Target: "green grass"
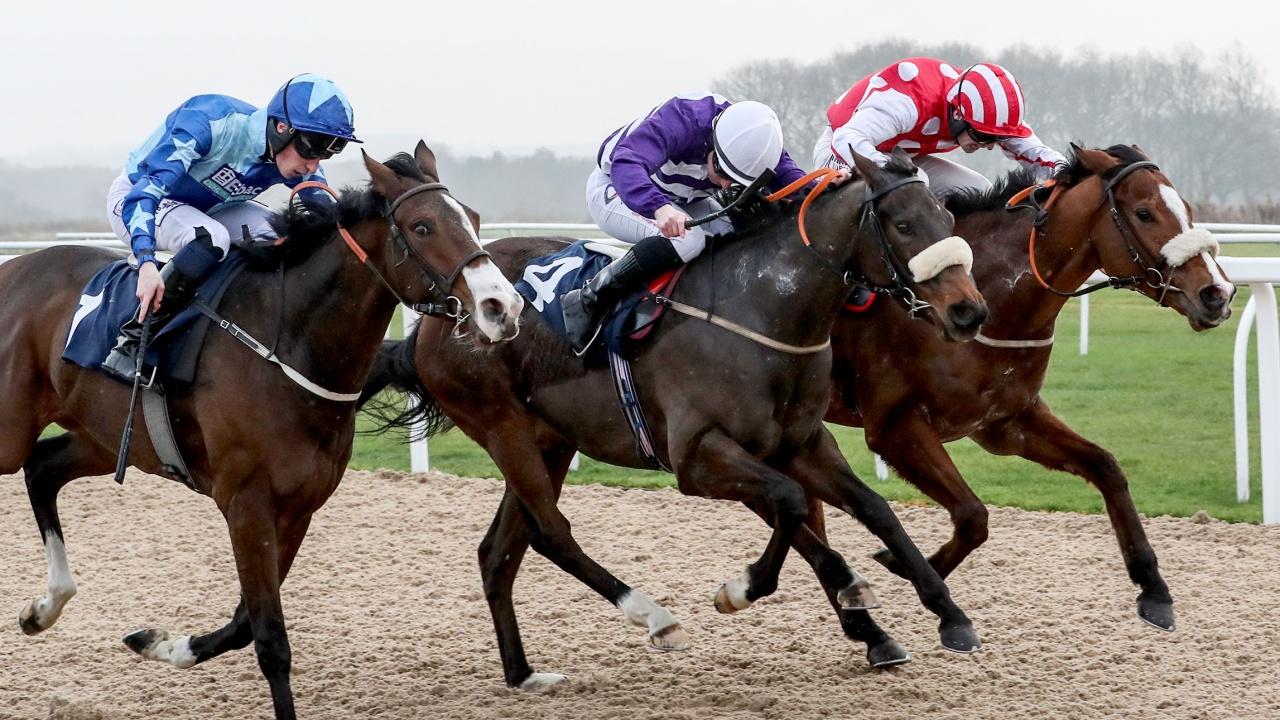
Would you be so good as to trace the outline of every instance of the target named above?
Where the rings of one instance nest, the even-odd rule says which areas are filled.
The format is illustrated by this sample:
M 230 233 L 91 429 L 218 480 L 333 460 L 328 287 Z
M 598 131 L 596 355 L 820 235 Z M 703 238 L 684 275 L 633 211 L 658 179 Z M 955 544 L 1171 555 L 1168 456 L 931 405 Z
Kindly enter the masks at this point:
M 1146 514 L 1187 516 L 1202 510 L 1223 520 L 1257 522 L 1261 520 L 1255 355 L 1250 347 L 1252 500 L 1236 504 L 1232 393 L 1232 357 L 1236 318 L 1214 331 L 1195 334 L 1180 315 L 1133 293 L 1110 291 L 1092 295 L 1090 355 L 1079 356 L 1079 302 L 1071 301 L 1057 323 L 1057 342 L 1043 396 L 1056 413 L 1078 431 L 1113 452 L 1126 472 L 1138 509 Z M 979 496 L 989 503 L 1034 509 L 1102 513 L 1101 495 L 1078 477 L 1049 471 L 1022 459 L 991 456 L 966 439 L 947 446 L 960 470 Z M 497 469 L 483 452 L 456 429 L 430 441 L 431 468 L 466 476 L 498 477 Z M 853 468 L 886 498 L 911 502 L 929 501 L 894 475 L 886 482 L 875 480 L 872 457 L 865 447 L 860 429 L 832 428 Z M 584 458 L 580 470 L 570 474 L 569 482 L 644 487 L 674 485 L 671 475 L 612 467 Z M 366 469 L 385 467 L 408 470 L 408 449 L 394 438 L 363 436 L 357 442 L 351 466 Z M 1249 296 L 1244 287 L 1232 305 L 1238 316 Z M 1233 255 L 1241 248 L 1263 250 L 1257 246 L 1234 246 Z

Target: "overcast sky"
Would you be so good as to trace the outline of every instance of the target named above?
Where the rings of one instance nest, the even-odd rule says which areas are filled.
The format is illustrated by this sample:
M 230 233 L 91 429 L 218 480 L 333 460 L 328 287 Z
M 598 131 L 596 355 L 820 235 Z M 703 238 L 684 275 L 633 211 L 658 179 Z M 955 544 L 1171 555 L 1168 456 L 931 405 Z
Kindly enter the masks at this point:
M 1021 43 L 1068 53 L 1087 46 L 1102 52 L 1163 51 L 1190 44 L 1211 55 L 1238 44 L 1264 68 L 1274 92 L 1280 95 L 1280 48 L 1273 23 L 1256 15 L 1262 4 L 1220 0 L 1210 3 L 1044 0 L 1029 2 L 957 2 L 830 0 L 814 3 L 750 0 L 487 2 L 483 0 L 384 2 L 375 0 L 199 3 L 24 0 L 0 8 L 0 160 L 34 166 L 69 164 L 117 165 L 175 107 L 191 95 L 214 92 L 233 95 L 261 107 L 292 74 L 314 72 L 332 77 L 353 100 L 357 130 L 376 157 L 409 148 L 390 146 L 410 136 L 463 153 L 526 153 L 537 147 L 582 154 L 591 153 L 605 134 L 673 93 L 704 87 L 737 64 L 757 59 L 789 58 L 808 62 L 885 37 L 914 38 L 925 44 L 961 41 L 994 51 Z M 1053 88 L 1026 88 L 1033 122 L 1035 95 Z

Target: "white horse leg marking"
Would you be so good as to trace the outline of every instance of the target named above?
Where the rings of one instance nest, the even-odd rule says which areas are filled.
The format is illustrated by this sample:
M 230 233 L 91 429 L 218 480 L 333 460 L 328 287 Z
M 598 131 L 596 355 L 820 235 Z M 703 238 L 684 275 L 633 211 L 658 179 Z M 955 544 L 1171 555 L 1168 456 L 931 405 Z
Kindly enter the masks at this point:
M 140 655 L 146 659 L 165 662 L 182 669 L 188 668 L 196 664 L 196 658 L 192 652 L 190 646 L 191 637 L 186 635 L 171 639 L 166 631 L 151 631 L 155 633 L 152 642 L 146 647 L 139 651 Z
M 565 675 L 554 673 L 533 673 L 518 686 L 518 690 L 529 692 L 539 692 L 564 682 L 568 679 Z
M 45 533 L 45 549 L 48 566 L 47 596 L 32 601 L 20 616 L 24 628 L 33 625 L 36 632 L 48 629 L 56 622 L 66 604 L 77 592 L 76 585 L 70 571 L 64 543 L 61 537 L 51 529 Z
M 719 612 L 728 614 L 749 608 L 753 603 L 747 596 L 750 585 L 749 575 L 744 571 L 741 575 L 722 584 L 715 597 L 714 604 Z
M 648 628 L 650 643 L 653 648 L 661 650 L 686 650 L 690 644 L 688 636 L 670 611 L 658 605 L 642 592 L 632 589 L 616 603 L 628 621 L 635 625 Z

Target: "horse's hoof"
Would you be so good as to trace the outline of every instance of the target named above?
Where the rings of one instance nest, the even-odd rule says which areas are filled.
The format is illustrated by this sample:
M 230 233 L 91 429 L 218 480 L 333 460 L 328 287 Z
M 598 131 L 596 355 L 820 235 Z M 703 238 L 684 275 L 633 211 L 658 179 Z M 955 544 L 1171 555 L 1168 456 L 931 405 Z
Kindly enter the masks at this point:
M 688 650 L 690 643 L 690 639 L 688 634 L 679 624 L 675 624 L 651 634 L 649 639 L 651 649 L 666 652 L 675 652 Z
M 882 607 L 880 602 L 868 583 L 864 580 L 859 580 L 837 592 L 837 598 L 842 610 L 868 610 Z
M 131 650 L 136 654 L 145 656 L 145 651 L 160 641 L 167 639 L 168 636 L 166 632 L 149 629 L 138 630 L 126 635 L 122 638 L 122 642 Z
M 873 647 L 868 646 L 867 659 L 872 668 L 885 668 L 910 662 L 912 658 L 908 652 L 895 640 L 889 637 L 885 641 Z
M 981 642 L 971 623 L 949 626 L 940 628 L 940 640 L 944 648 L 955 653 L 965 654 L 976 653 L 981 649 Z
M 527 692 L 540 692 L 554 686 L 558 685 L 567 681 L 567 676 L 555 673 L 533 673 L 516 687 L 516 689 Z
M 716 610 L 723 614 L 731 614 L 749 607 L 754 603 L 746 597 L 748 582 L 743 578 L 736 578 L 722 584 L 714 597 L 714 605 Z
M 180 636 L 173 640 L 165 630 L 144 629 L 125 635 L 121 640 L 131 650 L 144 658 L 167 663 L 182 669 L 188 668 L 196 664 L 196 658 L 190 650 L 190 636 Z
M 1173 604 L 1171 600 L 1157 600 L 1138 596 L 1138 615 L 1141 620 L 1161 630 L 1171 632 L 1175 630 Z
M 28 636 L 35 636 L 48 628 L 39 624 L 36 617 L 35 606 L 35 601 L 33 600 L 25 606 L 18 616 L 18 622 L 23 633 Z

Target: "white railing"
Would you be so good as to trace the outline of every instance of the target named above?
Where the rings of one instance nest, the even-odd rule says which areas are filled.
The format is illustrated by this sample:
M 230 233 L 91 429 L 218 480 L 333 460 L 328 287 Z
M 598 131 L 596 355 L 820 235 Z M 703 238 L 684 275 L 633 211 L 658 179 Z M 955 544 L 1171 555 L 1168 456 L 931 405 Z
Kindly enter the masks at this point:
M 1223 256 L 1218 260 L 1234 284 L 1250 286 L 1252 295 L 1241 316 L 1237 330 L 1234 359 L 1235 431 L 1237 463 L 1237 497 L 1242 502 L 1249 498 L 1249 464 L 1246 361 L 1250 334 L 1256 328 L 1258 338 L 1257 351 L 1263 516 L 1263 523 L 1280 523 L 1280 320 L 1277 316 L 1275 285 L 1280 283 L 1280 258 L 1247 258 Z M 595 225 L 552 223 L 500 223 L 481 225 L 481 233 L 487 240 L 529 233 L 572 236 L 597 236 L 601 233 Z M 68 244 L 121 247 L 114 234 L 109 233 L 57 233 L 55 241 L 0 242 L 0 263 L 17 256 L 10 253 Z M 1280 243 L 1280 226 L 1202 223 L 1201 227 L 1216 234 L 1220 242 Z M 414 472 L 425 471 L 429 465 L 428 443 L 424 440 L 410 444 L 411 466 Z M 1080 353 L 1088 354 L 1088 299 L 1086 295 L 1082 300 Z M 887 480 L 888 469 L 877 456 L 876 475 Z M 404 333 L 408 334 L 416 317 L 406 312 L 403 319 Z M 1103 277 L 1096 274 L 1089 282 L 1097 282 Z

